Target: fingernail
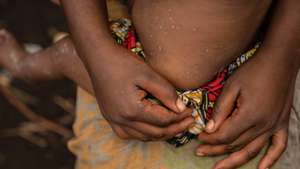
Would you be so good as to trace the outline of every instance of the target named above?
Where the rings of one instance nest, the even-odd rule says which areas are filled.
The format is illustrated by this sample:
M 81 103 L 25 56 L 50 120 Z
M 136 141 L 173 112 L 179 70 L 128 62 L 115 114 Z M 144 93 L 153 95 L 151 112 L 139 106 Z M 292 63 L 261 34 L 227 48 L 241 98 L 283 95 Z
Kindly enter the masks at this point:
M 183 112 L 186 108 L 186 106 L 180 98 L 178 98 L 176 102 L 176 105 L 180 112 Z
M 209 121 L 206 127 L 206 131 L 209 132 L 213 132 L 215 124 L 213 120 L 209 120 Z
M 182 132 L 177 134 L 176 133 L 175 137 L 180 137 L 185 133 Z
M 202 156 L 201 157 L 205 156 L 205 154 L 203 152 L 199 151 L 195 154 L 198 156 Z

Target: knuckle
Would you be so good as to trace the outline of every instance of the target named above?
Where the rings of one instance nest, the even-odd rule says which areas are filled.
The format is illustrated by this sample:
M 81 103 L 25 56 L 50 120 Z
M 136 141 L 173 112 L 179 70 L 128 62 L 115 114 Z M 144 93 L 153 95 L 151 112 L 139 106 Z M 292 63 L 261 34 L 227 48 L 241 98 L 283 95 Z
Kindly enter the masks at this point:
M 137 112 L 145 112 L 146 108 L 148 104 L 146 104 L 141 101 L 142 102 L 138 102 L 135 106 L 136 113 Z
M 256 150 L 250 149 L 246 149 L 245 152 L 245 160 L 249 160 L 254 158 L 258 153 L 258 151 Z
M 169 126 L 172 122 L 173 121 L 172 117 L 160 116 L 157 120 L 157 121 L 160 125 L 161 127 L 165 127 Z
M 235 152 L 239 150 L 238 146 L 239 148 L 239 146 L 231 144 L 227 145 L 226 145 L 225 149 L 226 151 L 231 153 Z
M 155 105 L 146 105 L 142 107 L 142 111 L 141 112 L 145 114 L 148 114 L 152 116 L 152 118 L 154 118 L 157 124 L 163 127 L 167 126 L 167 125 L 171 124 L 174 118 L 174 114 L 173 116 L 172 113 L 169 113 L 169 116 L 166 116 L 158 112 L 161 111 L 169 111 L 167 110 L 157 109 L 153 106 Z
M 172 118 L 162 117 L 161 116 L 160 121 L 163 126 L 167 126 L 167 125 L 171 124 L 172 120 Z
M 280 151 L 284 151 L 287 147 L 288 143 L 287 145 L 288 141 L 286 140 L 282 141 L 280 141 L 278 142 L 278 146 Z
M 172 121 L 172 120 L 166 117 L 162 117 L 160 120 L 160 126 L 163 127 L 167 127 L 171 125 Z M 171 130 L 173 129 L 169 129 L 167 130 Z
M 160 139 L 166 136 L 168 134 L 164 131 L 162 130 L 157 131 L 156 134 L 155 132 L 153 136 L 157 139 Z
M 261 126 L 261 130 L 265 131 L 269 131 L 274 129 L 274 123 L 266 120 L 262 120 L 260 123 L 262 127 Z
M 229 138 L 228 137 L 225 133 L 226 132 L 223 132 L 219 134 L 216 138 L 216 142 L 219 144 L 226 144 L 230 142 Z
M 172 136 L 176 135 L 177 132 L 178 134 L 178 129 L 176 128 L 168 128 L 168 130 L 167 128 L 165 132 L 167 136 Z
M 190 123 L 187 123 L 184 121 L 182 122 L 175 126 L 177 126 L 176 129 L 178 129 L 174 132 L 176 132 L 188 129 L 191 125 Z M 195 123 L 193 118 L 193 125 Z
M 135 120 L 136 118 L 136 114 L 138 114 L 134 111 L 123 111 L 125 112 L 121 115 L 125 118 L 131 120 Z
M 143 105 L 139 106 L 138 110 L 143 113 L 150 113 L 152 108 L 152 105 L 150 104 L 145 104 L 147 105 Z
M 274 129 L 277 123 L 277 120 L 273 119 L 275 120 L 269 120 L 269 124 L 268 122 L 269 126 L 268 124 L 269 129 Z M 267 121 L 267 120 L 268 119 L 264 120 Z

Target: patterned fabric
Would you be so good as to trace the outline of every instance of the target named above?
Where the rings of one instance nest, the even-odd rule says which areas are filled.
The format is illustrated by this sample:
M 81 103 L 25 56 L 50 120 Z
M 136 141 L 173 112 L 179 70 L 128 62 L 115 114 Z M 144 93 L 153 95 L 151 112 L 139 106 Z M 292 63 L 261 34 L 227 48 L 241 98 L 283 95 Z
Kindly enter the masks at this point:
M 218 97 L 221 93 L 223 87 L 228 77 L 239 67 L 255 54 L 260 44 L 256 44 L 253 48 L 237 58 L 237 59 L 226 67 L 223 71 L 219 72 L 213 80 L 205 84 L 199 88 L 195 90 L 183 91 L 177 91 L 177 93 L 181 99 L 182 99 L 186 106 L 193 108 L 192 116 L 195 118 L 195 122 L 185 133 L 180 136 L 175 137 L 169 140 L 168 142 L 178 147 L 187 143 L 197 135 L 203 131 L 208 121 L 212 116 L 213 107 Z M 141 44 L 138 40 L 131 22 L 129 19 L 120 19 L 113 22 L 111 25 L 112 34 L 115 39 L 117 43 L 121 45 L 135 53 L 144 59 L 146 56 L 144 52 Z M 156 98 L 149 97 L 154 100 Z M 155 101 L 159 102 L 158 100 Z

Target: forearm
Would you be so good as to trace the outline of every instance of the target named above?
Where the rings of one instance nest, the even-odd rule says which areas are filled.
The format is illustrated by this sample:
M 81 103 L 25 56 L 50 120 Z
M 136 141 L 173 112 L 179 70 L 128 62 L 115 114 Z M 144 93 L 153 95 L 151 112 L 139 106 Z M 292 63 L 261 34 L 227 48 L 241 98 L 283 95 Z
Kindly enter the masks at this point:
M 62 39 L 56 43 L 52 46 L 45 50 L 40 53 L 41 57 L 50 56 L 51 59 L 56 66 L 56 68 L 60 70 L 63 75 L 67 78 L 71 80 L 82 88 L 89 92 L 89 93 L 94 94 L 94 93 L 90 77 L 83 63 L 79 57 L 76 51 L 74 44 L 71 39 L 70 37 L 64 37 L 66 38 Z
M 98 70 L 99 67 L 103 67 L 109 63 L 106 62 L 112 59 L 104 54 L 113 49 L 115 44 L 112 38 L 108 27 L 108 23 L 106 7 L 106 0 L 61 0 L 67 18 L 74 43 L 80 57 L 90 72 L 95 71 L 94 68 Z
M 263 43 L 263 47 L 268 50 L 275 50 L 278 55 L 274 56 L 269 56 L 271 60 L 277 59 L 281 62 L 282 61 L 286 63 L 295 68 L 296 72 L 300 66 L 300 1 L 296 0 L 279 0 L 274 12 L 267 34 Z

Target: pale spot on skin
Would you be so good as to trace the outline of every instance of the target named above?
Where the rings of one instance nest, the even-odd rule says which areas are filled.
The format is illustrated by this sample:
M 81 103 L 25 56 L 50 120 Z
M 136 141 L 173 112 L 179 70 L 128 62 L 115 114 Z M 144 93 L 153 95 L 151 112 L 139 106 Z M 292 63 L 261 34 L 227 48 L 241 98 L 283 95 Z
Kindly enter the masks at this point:
M 75 48 L 72 48 L 72 53 L 73 55 L 77 55 L 77 52 Z
M 14 64 L 18 64 L 19 62 L 19 58 L 15 51 L 12 51 L 9 56 L 11 60 L 13 63 Z
M 69 48 L 67 44 L 68 43 L 64 43 L 62 47 L 60 48 L 60 52 L 63 54 L 67 53 Z
M 195 27 L 191 30 L 195 32 L 198 31 L 200 30 L 196 27 Z
M 163 49 L 161 46 L 158 46 L 158 50 L 161 52 Z
M 173 17 L 169 17 L 169 19 L 171 22 L 175 22 L 174 21 Z
M 8 56 L 9 59 L 7 60 L 10 60 L 12 62 L 11 65 L 14 65 L 14 68 L 17 73 L 21 68 L 20 65 L 20 61 L 19 54 L 14 51 L 11 51 L 11 52 Z
M 50 70 L 44 69 L 41 71 L 44 73 L 41 73 L 47 76 L 52 76 L 52 72 L 48 71 Z

